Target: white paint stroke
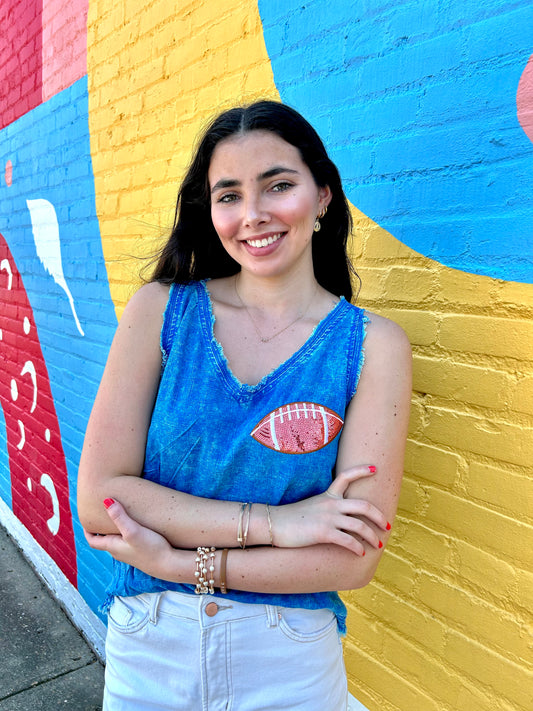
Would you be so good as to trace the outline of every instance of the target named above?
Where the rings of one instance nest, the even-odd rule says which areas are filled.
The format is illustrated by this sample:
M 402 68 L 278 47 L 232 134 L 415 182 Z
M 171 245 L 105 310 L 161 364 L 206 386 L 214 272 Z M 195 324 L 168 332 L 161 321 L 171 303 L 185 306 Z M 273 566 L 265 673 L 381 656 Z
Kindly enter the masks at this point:
M 25 438 L 25 430 L 24 425 L 21 420 L 17 420 L 19 428 L 20 434 L 20 439 L 18 444 L 17 445 L 17 449 L 22 450 L 25 444 L 26 439 Z
M 52 500 L 53 512 L 52 516 L 47 521 L 47 525 L 53 536 L 58 534 L 60 523 L 59 503 L 54 484 L 51 478 L 48 474 L 42 474 L 40 481 L 40 483 L 49 494 Z
M 32 361 L 26 361 L 21 372 L 21 376 L 29 374 L 32 381 L 33 391 L 33 399 L 31 408 L 30 413 L 34 412 L 36 407 L 37 401 L 38 390 L 37 385 L 36 370 L 34 365 Z
M 59 226 L 54 206 L 48 201 L 44 199 L 25 200 L 30 213 L 34 240 L 38 257 L 48 273 L 52 276 L 55 281 L 65 292 L 68 298 L 79 333 L 83 336 L 84 334 L 75 310 L 74 300 L 65 279 L 62 265 Z
M 8 290 L 12 290 L 12 286 L 13 276 L 11 266 L 8 260 L 9 259 L 3 259 L 0 263 L 0 271 L 6 271 L 8 275 Z

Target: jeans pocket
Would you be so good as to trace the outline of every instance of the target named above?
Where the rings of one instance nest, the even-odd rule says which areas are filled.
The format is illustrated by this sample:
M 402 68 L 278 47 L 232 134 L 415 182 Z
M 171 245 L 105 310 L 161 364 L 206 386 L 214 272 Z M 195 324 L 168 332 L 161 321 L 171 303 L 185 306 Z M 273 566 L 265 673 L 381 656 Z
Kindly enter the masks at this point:
M 139 631 L 147 625 L 150 615 L 149 607 L 146 602 L 139 596 L 126 597 L 116 596 L 115 597 L 108 614 L 108 624 L 118 631 L 125 634 L 131 634 Z
M 278 609 L 279 621 L 279 627 L 283 634 L 294 641 L 303 642 L 313 642 L 321 639 L 333 632 L 337 635 L 337 623 L 335 615 L 328 609 L 311 610 L 298 608 L 279 607 Z

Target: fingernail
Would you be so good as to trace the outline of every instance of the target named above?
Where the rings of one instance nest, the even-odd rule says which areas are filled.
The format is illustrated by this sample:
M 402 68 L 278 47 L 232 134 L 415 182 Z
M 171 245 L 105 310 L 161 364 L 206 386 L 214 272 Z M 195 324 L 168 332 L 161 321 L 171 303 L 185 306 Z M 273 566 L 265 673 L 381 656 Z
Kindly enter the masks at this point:
M 387 521 L 386 530 L 391 530 L 391 524 L 388 522 Z
M 368 468 L 371 473 L 375 473 L 376 471 L 376 467 L 374 465 L 370 465 Z
M 366 554 L 366 550 L 363 550 L 362 556 L 365 556 Z
M 111 498 L 106 498 L 103 502 L 104 505 L 106 509 L 107 509 L 116 502 Z
M 382 548 L 383 546 L 383 544 L 381 540 L 379 542 L 378 548 Z

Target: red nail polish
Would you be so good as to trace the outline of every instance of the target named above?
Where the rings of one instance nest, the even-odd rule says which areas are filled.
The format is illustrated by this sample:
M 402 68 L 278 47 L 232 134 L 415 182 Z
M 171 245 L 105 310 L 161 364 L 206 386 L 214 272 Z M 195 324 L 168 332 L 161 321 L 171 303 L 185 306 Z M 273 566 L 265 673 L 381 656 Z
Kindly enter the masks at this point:
M 362 556 L 365 556 L 366 554 L 366 550 L 363 550 Z
M 391 524 L 388 522 L 387 521 L 386 530 L 391 530 Z
M 103 502 L 104 505 L 107 510 L 111 505 L 115 503 L 115 501 L 111 498 L 106 498 Z
M 378 548 L 382 548 L 383 546 L 383 544 L 381 540 L 380 539 Z
M 370 465 L 368 468 L 371 473 L 375 473 L 376 471 L 376 467 L 374 465 Z

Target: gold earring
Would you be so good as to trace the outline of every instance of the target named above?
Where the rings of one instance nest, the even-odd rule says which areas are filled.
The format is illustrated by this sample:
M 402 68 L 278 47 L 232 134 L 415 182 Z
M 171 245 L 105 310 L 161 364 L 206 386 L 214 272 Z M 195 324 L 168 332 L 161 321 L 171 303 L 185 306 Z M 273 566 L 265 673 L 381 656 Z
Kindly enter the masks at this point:
M 321 228 L 321 224 L 319 220 L 319 218 L 323 218 L 325 215 L 327 211 L 327 206 L 324 206 L 324 207 L 319 214 L 315 220 L 314 227 L 314 232 L 319 232 Z

